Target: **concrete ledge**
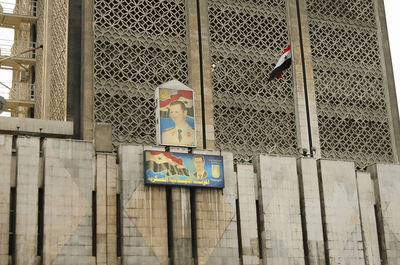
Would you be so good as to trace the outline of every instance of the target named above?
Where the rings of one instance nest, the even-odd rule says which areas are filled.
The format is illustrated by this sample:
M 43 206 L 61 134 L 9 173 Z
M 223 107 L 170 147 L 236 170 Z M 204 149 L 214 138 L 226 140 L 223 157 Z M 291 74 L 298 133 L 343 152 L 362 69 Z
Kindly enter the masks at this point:
M 45 120 L 26 118 L 0 117 L 0 133 L 3 134 L 24 135 L 45 136 L 53 137 L 72 138 L 73 134 L 73 122 L 61 121 L 49 120 Z

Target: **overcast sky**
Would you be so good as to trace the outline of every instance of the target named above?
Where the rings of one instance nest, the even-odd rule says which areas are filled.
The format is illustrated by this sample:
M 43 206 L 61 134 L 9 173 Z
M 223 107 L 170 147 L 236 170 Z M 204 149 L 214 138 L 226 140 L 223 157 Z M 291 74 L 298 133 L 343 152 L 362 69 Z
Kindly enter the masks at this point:
M 394 73 L 396 87 L 397 101 L 399 106 L 400 98 L 400 48 L 395 49 L 394 47 L 400 47 L 400 32 L 398 29 L 400 22 L 399 14 L 400 8 L 400 0 L 384 0 L 386 15 L 387 23 L 389 34 L 389 41 L 391 49 L 391 54 Z M 0 27 L 0 50 L 3 42 L 4 45 L 4 40 L 13 40 L 13 34 L 11 33 L 13 30 Z M 7 85 L 11 85 L 12 79 L 11 71 L 0 70 L 0 82 L 4 83 Z M 8 90 L 6 89 L 0 84 L 0 95 L 8 99 Z M 15 2 L 15 0 L 1 0 L 2 3 L 8 2 L 11 3 Z M 10 5 L 6 6 L 10 8 Z

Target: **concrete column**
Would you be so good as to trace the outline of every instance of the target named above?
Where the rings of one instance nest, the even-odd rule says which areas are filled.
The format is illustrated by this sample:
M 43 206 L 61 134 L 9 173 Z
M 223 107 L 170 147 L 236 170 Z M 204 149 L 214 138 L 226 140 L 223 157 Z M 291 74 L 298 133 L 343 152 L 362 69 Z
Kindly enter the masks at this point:
M 92 257 L 92 209 L 93 167 L 93 163 L 92 154 L 93 148 L 92 144 L 88 142 L 57 139 L 46 139 L 44 143 L 44 158 L 45 162 L 44 187 L 44 232 L 43 265 L 70 264 L 83 264 L 92 265 L 94 261 Z
M 375 202 L 374 190 L 373 181 L 369 172 L 357 172 L 357 183 L 358 191 L 362 233 L 363 239 L 365 264 L 381 264 L 380 258 L 378 238 L 378 234 L 374 208 Z
M 172 203 L 172 221 L 173 249 L 173 256 L 172 263 L 175 265 L 186 265 L 193 264 L 192 240 L 191 211 L 190 188 L 186 187 L 175 187 L 171 187 Z M 185 148 L 170 148 L 171 152 L 187 153 L 189 149 Z
M 120 181 L 122 189 L 121 197 L 122 241 L 122 264 L 128 265 L 155 264 L 169 265 L 168 255 L 167 208 L 165 187 L 155 186 L 144 186 L 144 175 L 143 154 L 144 148 L 140 146 L 121 145 L 119 149 L 119 160 L 120 158 L 119 170 Z M 164 149 L 155 148 L 151 149 L 161 151 Z
M 375 5 L 375 9 L 377 14 L 377 34 L 381 45 L 380 45 L 382 72 L 383 70 L 382 77 L 384 82 L 386 99 L 387 100 L 388 116 L 388 120 L 390 125 L 391 131 L 393 154 L 393 163 L 400 163 L 400 129 L 399 112 L 396 94 L 396 90 L 393 71 L 392 60 L 389 43 L 388 32 L 386 21 L 386 17 L 384 7 L 384 0 L 377 0 L 379 1 L 374 1 Z
M 225 186 L 223 190 L 219 189 L 196 189 L 196 222 L 198 265 L 211 264 L 209 265 L 235 264 L 239 264 L 239 260 L 235 201 L 236 177 L 233 168 L 233 155 L 230 153 L 222 153 L 224 164 Z M 204 154 L 216 154 L 216 152 L 198 151 L 195 153 Z
M 211 150 L 215 148 L 214 118 L 213 109 L 214 111 L 213 99 L 213 92 L 211 71 L 210 40 L 209 28 L 208 9 L 208 1 L 199 1 L 199 13 L 201 36 L 201 40 L 202 68 L 203 87 L 204 99 L 203 103 L 204 113 L 203 119 L 204 119 L 205 128 L 206 146 L 203 148 L 211 149 Z
M 275 265 L 304 264 L 304 254 L 300 210 L 300 205 L 298 179 L 296 168 L 296 162 L 295 158 L 260 155 L 258 163 L 259 167 L 258 169 L 259 179 L 261 186 L 259 197 L 260 205 L 262 212 L 261 220 L 263 229 L 262 234 L 262 252 L 263 259 L 262 264 Z
M 303 234 L 305 237 L 306 242 L 305 249 L 307 263 L 311 265 L 326 265 L 325 256 L 322 221 L 321 214 L 321 210 L 319 189 L 318 180 L 317 164 L 315 159 L 305 158 L 301 158 L 297 160 L 297 166 L 300 188 L 301 207 L 302 211 L 303 225 Z
M 196 136 L 197 146 L 201 148 L 203 147 L 203 142 L 202 123 L 203 119 L 202 114 L 203 103 L 202 105 L 201 90 L 200 60 L 199 47 L 199 34 L 198 29 L 197 6 L 197 0 L 190 0 L 186 1 L 187 19 L 187 25 L 189 30 L 187 31 L 188 45 L 188 53 L 189 87 L 193 89 L 195 94 L 194 102 L 195 110 L 196 132 Z
M 288 9 L 289 31 L 291 36 L 293 69 L 294 82 L 295 88 L 295 103 L 297 135 L 297 139 L 299 147 L 310 149 L 310 140 L 312 141 L 311 145 L 316 148 L 315 158 L 320 158 L 320 144 L 318 128 L 318 121 L 313 73 L 311 50 L 307 17 L 307 9 L 305 0 L 287 0 Z M 299 6 L 301 17 L 298 17 L 297 8 L 297 3 Z M 308 126 L 311 130 L 311 138 L 308 131 L 308 130 Z M 301 26 L 299 29 L 299 19 Z M 300 33 L 302 38 L 300 40 Z
M 81 56 L 82 60 L 81 65 L 81 75 L 82 103 L 81 112 L 82 110 L 81 119 L 81 135 L 83 139 L 88 140 L 92 140 L 94 136 L 93 135 L 93 91 L 94 87 L 93 82 L 93 53 L 94 49 L 93 34 L 93 19 L 94 13 L 93 0 L 83 0 L 82 3 L 82 31 L 81 35 L 82 47 Z
M 237 188 L 240 217 L 240 224 L 241 232 L 240 230 L 242 249 L 242 261 L 243 265 L 258 265 L 260 261 L 257 224 L 256 199 L 256 193 L 255 188 L 256 186 L 253 166 L 249 165 L 237 165 Z
M 11 172 L 12 142 L 12 136 L 8 135 L 0 135 L 0 195 L 0 264 L 8 264 L 9 226 L 9 221 L 10 199 L 10 186 Z
M 117 175 L 116 156 L 112 154 L 107 154 L 107 186 L 106 207 L 107 213 L 106 217 L 107 223 L 107 265 L 117 265 L 118 261 L 117 260 L 117 209 L 116 211 L 117 203 L 116 197 L 117 193 Z
M 361 231 L 359 210 L 356 179 L 355 172 L 355 167 L 353 162 L 337 161 L 319 160 L 318 165 L 320 188 L 320 194 L 323 207 L 322 211 L 324 231 L 326 238 L 325 252 L 329 257 L 329 265 L 341 264 L 364 265 L 364 260 L 363 245 Z
M 370 167 L 369 169 L 374 180 L 374 185 L 375 199 L 377 207 L 378 226 L 381 243 L 381 260 L 383 260 L 383 264 L 391 265 L 400 264 L 400 222 L 399 224 L 400 216 L 400 165 L 377 164 Z
M 172 211 L 173 247 L 173 259 L 172 264 L 177 265 L 188 265 L 193 264 L 192 243 L 191 211 L 190 198 L 190 189 L 186 187 L 171 187 L 172 203 Z
M 35 137 L 18 137 L 17 142 L 17 185 L 16 192 L 17 196 L 16 203 L 16 251 L 15 256 L 17 265 L 21 264 L 22 265 L 36 264 L 37 250 L 38 213 L 38 202 L 39 162 L 40 139 Z
M 107 263 L 107 154 L 97 154 L 97 159 L 96 164 L 97 168 L 96 173 L 96 249 L 97 247 L 96 254 L 97 252 L 96 261 L 97 265 L 103 264 L 106 265 Z
M 96 194 L 96 240 L 97 254 L 96 259 L 97 265 L 101 264 L 110 265 L 117 265 L 117 248 L 116 205 L 116 184 L 117 186 L 116 164 L 115 155 L 103 153 L 98 153 L 97 155 Z

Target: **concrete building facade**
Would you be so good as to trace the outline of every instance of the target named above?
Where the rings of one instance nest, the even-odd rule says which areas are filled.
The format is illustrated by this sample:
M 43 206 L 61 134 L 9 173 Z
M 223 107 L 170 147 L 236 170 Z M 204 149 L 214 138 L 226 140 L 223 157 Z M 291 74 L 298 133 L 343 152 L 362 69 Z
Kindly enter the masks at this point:
M 35 18 L 35 38 L 42 47 L 35 56 L 35 93 L 33 114 L 36 119 L 0 118 L 0 208 L 0 264 L 277 264 L 400 264 L 400 228 L 396 221 L 400 211 L 400 130 L 383 1 L 271 0 L 238 1 L 234 0 L 150 0 L 128 1 L 85 0 L 79 1 L 38 1 Z M 144 184 L 143 154 L 145 150 L 221 155 L 224 159 L 225 188 L 221 189 L 151 186 Z M 174 78 L 195 90 L 197 148 L 164 147 L 156 145 L 155 87 Z M 292 65 L 281 78 L 268 82 L 269 73 L 288 44 L 292 46 Z M 7 103 L 26 108 L 21 101 Z

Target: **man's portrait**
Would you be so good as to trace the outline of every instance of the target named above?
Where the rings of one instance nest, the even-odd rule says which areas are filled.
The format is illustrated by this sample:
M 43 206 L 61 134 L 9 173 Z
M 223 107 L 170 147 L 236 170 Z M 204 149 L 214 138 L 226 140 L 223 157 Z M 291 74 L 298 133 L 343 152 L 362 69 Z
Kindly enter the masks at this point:
M 165 90 L 160 91 L 160 121 L 161 145 L 188 146 L 192 147 L 195 146 L 195 134 L 193 112 L 193 96 L 192 91 L 176 90 L 168 89 L 167 93 Z
M 205 161 L 203 156 L 199 155 L 195 155 L 193 158 L 193 162 L 196 169 L 196 172 L 193 174 L 194 178 L 201 179 L 205 179 L 207 176 L 207 172 L 206 172 L 204 167 L 205 165 Z

